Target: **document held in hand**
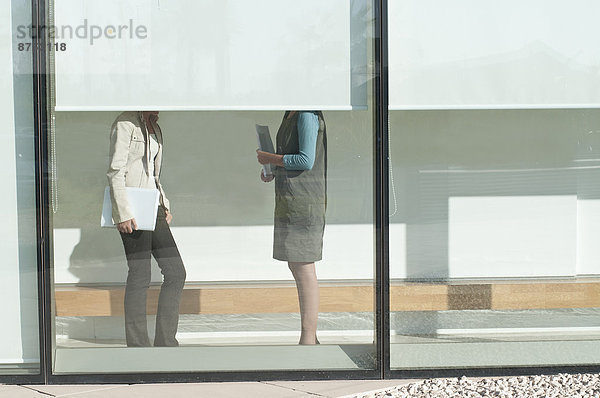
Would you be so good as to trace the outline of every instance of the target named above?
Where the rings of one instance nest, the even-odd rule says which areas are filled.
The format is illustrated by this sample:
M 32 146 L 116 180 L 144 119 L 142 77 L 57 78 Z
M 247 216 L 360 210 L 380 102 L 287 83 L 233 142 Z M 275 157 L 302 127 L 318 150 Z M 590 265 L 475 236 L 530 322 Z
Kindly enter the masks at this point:
M 270 134 L 268 126 L 256 125 L 256 129 L 259 149 L 264 152 L 275 153 L 273 143 Z M 267 165 L 263 165 L 263 173 L 265 176 L 269 176 L 273 174 L 272 169 L 270 164 L 265 164 Z
M 143 230 L 154 231 L 156 220 L 160 196 L 158 189 L 126 187 L 129 204 L 131 208 L 139 230 Z M 110 187 L 106 186 L 104 195 L 103 209 L 101 219 L 101 227 L 116 227 L 112 218 L 112 203 L 110 195 Z

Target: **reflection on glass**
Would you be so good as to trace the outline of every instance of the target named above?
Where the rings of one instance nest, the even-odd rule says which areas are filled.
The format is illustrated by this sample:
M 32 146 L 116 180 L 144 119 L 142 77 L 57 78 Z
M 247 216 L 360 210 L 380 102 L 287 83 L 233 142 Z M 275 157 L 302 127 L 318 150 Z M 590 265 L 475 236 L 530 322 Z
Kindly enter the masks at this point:
M 2 272 L 0 276 L 0 289 L 3 301 L 0 311 L 2 326 L 0 333 L 0 375 L 40 374 L 39 355 L 37 244 L 35 185 L 35 173 L 32 60 L 32 51 L 24 51 L 31 48 L 32 39 L 26 34 L 19 36 L 15 33 L 19 28 L 24 34 L 31 23 L 31 2 L 9 2 L 0 2 L 0 157 L 1 161 L 0 174 L 3 185 L 0 203 L 2 215 L 0 251 L 2 255 Z
M 598 137 L 595 132 L 600 116 L 597 110 L 423 110 L 391 112 L 392 159 L 398 210 L 391 218 L 391 334 L 393 368 L 440 368 L 569 365 L 594 364 L 600 343 L 599 303 L 590 292 L 598 290 L 598 254 L 594 241 L 597 228 Z
M 53 5 L 56 26 L 77 25 L 86 18 L 90 26 L 106 21 L 116 24 L 136 16 L 132 26 L 145 26 L 148 36 L 89 40 L 61 37 L 69 49 L 55 58 L 56 73 L 54 106 L 57 172 L 53 188 L 59 194 L 52 220 L 56 341 L 53 370 L 56 374 L 223 371 L 371 369 L 375 367 L 373 288 L 373 112 L 370 75 L 372 28 L 371 3 L 366 1 L 266 0 L 259 3 L 243 0 L 198 2 L 191 0 L 145 3 L 144 7 L 116 0 L 84 6 L 78 1 L 64 0 Z M 157 236 L 157 232 L 129 231 L 132 217 L 119 197 L 124 187 L 159 188 L 163 207 L 175 216 L 170 225 L 172 253 L 161 257 L 144 246 L 139 253 L 137 236 Z M 273 161 L 275 176 L 271 184 L 260 182 L 256 154 L 256 126 L 280 127 L 275 153 Z M 107 164 L 112 164 L 109 173 L 114 221 L 123 224 L 122 236 L 99 225 Z M 123 145 L 107 145 L 112 124 L 122 111 L 160 110 L 160 125 L 126 111 Z M 156 144 L 152 139 L 148 126 L 155 127 Z M 198 38 L 190 51 L 189 37 Z M 286 113 L 282 122 L 281 109 L 297 110 Z M 179 344 L 177 348 L 153 347 Z
M 128 267 L 122 243 L 114 230 L 99 227 L 100 208 L 106 181 L 103 175 L 110 158 L 108 142 L 111 124 L 119 115 L 113 112 L 61 112 L 56 114 L 57 124 L 60 204 L 54 218 L 54 243 L 57 347 L 55 373 L 76 373 L 98 371 L 127 373 L 147 369 L 139 364 L 148 363 L 152 371 L 189 371 L 279 369 L 368 369 L 375 365 L 373 339 L 371 140 L 371 115 L 369 111 L 327 112 L 328 159 L 332 159 L 327 170 L 327 225 L 323 233 L 324 199 L 324 137 L 315 153 L 313 169 L 323 176 L 309 181 L 311 196 L 298 197 L 310 202 L 316 235 L 302 241 L 311 243 L 311 257 L 290 258 L 299 262 L 318 261 L 323 247 L 318 286 L 306 295 L 311 313 L 303 318 L 311 322 L 318 320 L 320 345 L 308 356 L 297 351 L 312 348 L 300 345 L 299 287 L 282 262 L 269 258 L 273 252 L 273 213 L 278 204 L 273 194 L 274 185 L 257 181 L 255 124 L 277 126 L 281 121 L 281 112 L 160 112 L 160 127 L 163 132 L 163 166 L 160 179 L 175 215 L 170 228 L 186 268 L 186 283 L 181 297 L 177 360 L 152 360 L 151 356 L 166 355 L 151 346 L 140 350 L 122 350 L 127 345 L 123 304 Z M 152 266 L 147 308 L 150 343 L 155 337 L 155 325 L 162 277 L 157 266 Z M 91 154 L 66 148 L 82 148 L 88 145 L 106 150 Z M 201 126 L 212 133 L 189 134 L 190 126 Z M 316 342 L 314 322 L 312 331 L 304 335 Z M 325 133 L 321 115 L 317 136 Z M 76 164 L 87 164 L 86 168 L 66 167 Z M 145 142 L 141 141 L 139 152 L 144 153 Z
M 598 35 L 576 28 L 600 11 L 600 3 L 545 2 L 543 7 L 512 0 L 494 4 L 489 2 L 393 0 L 389 6 L 390 146 L 395 210 L 390 218 L 391 328 L 391 367 L 400 369 L 567 365 L 598 364 L 600 347 L 600 304 L 597 297 L 600 258 L 596 240 L 600 231 L 598 126 L 600 121 L 598 94 L 599 79 Z M 553 29 L 559 21 L 567 26 L 565 35 Z M 469 18 L 458 17 L 468 9 Z M 510 34 L 502 27 L 510 23 Z

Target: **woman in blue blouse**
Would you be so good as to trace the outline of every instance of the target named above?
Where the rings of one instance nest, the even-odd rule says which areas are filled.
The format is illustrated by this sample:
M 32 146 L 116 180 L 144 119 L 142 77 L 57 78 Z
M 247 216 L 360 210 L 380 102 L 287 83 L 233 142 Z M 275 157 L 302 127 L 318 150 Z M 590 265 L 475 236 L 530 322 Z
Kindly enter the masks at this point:
M 287 262 L 296 282 L 299 299 L 301 319 L 301 331 L 300 344 L 319 344 L 316 336 L 319 300 L 319 291 L 314 262 L 321 260 L 325 222 L 327 174 L 327 146 L 326 127 L 322 112 L 318 111 L 286 111 L 276 138 L 277 152 L 273 154 L 257 150 L 259 164 L 274 164 L 274 176 L 266 176 L 261 172 L 261 180 L 265 182 L 275 181 L 276 202 L 274 216 L 274 237 L 273 258 Z

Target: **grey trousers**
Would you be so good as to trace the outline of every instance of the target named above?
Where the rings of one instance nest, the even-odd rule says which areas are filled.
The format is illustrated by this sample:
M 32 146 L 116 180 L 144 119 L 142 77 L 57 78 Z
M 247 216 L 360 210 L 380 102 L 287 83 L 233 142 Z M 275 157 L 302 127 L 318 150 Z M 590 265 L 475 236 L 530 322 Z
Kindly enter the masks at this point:
M 178 325 L 181 296 L 186 276 L 186 272 L 181 257 L 166 220 L 164 209 L 161 205 L 158 212 L 155 231 L 145 231 L 137 230 L 130 234 L 121 233 L 122 240 L 126 255 L 128 266 L 128 272 L 124 302 L 126 339 L 128 347 L 145 347 L 150 346 L 147 327 L 146 303 L 147 299 L 147 292 L 151 279 L 151 254 L 155 258 L 163 276 L 163 281 L 160 292 L 157 313 L 154 346 L 178 346 L 178 342 L 175 337 Z

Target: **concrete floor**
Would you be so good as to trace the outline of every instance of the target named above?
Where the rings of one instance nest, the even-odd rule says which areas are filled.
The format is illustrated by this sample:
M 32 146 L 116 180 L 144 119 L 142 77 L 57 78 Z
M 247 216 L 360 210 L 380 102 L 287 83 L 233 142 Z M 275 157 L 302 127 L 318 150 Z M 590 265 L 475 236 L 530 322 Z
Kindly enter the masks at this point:
M 0 397 L 20 398 L 41 397 L 111 398 L 134 397 L 151 398 L 155 397 L 186 398 L 192 397 L 223 398 L 237 397 L 250 398 L 282 398 L 313 397 L 330 398 L 353 397 L 358 394 L 386 389 L 394 386 L 407 384 L 418 380 L 353 380 L 349 381 L 282 381 L 260 382 L 216 383 L 186 384 L 146 384 L 124 385 L 62 385 L 24 386 L 0 385 Z

